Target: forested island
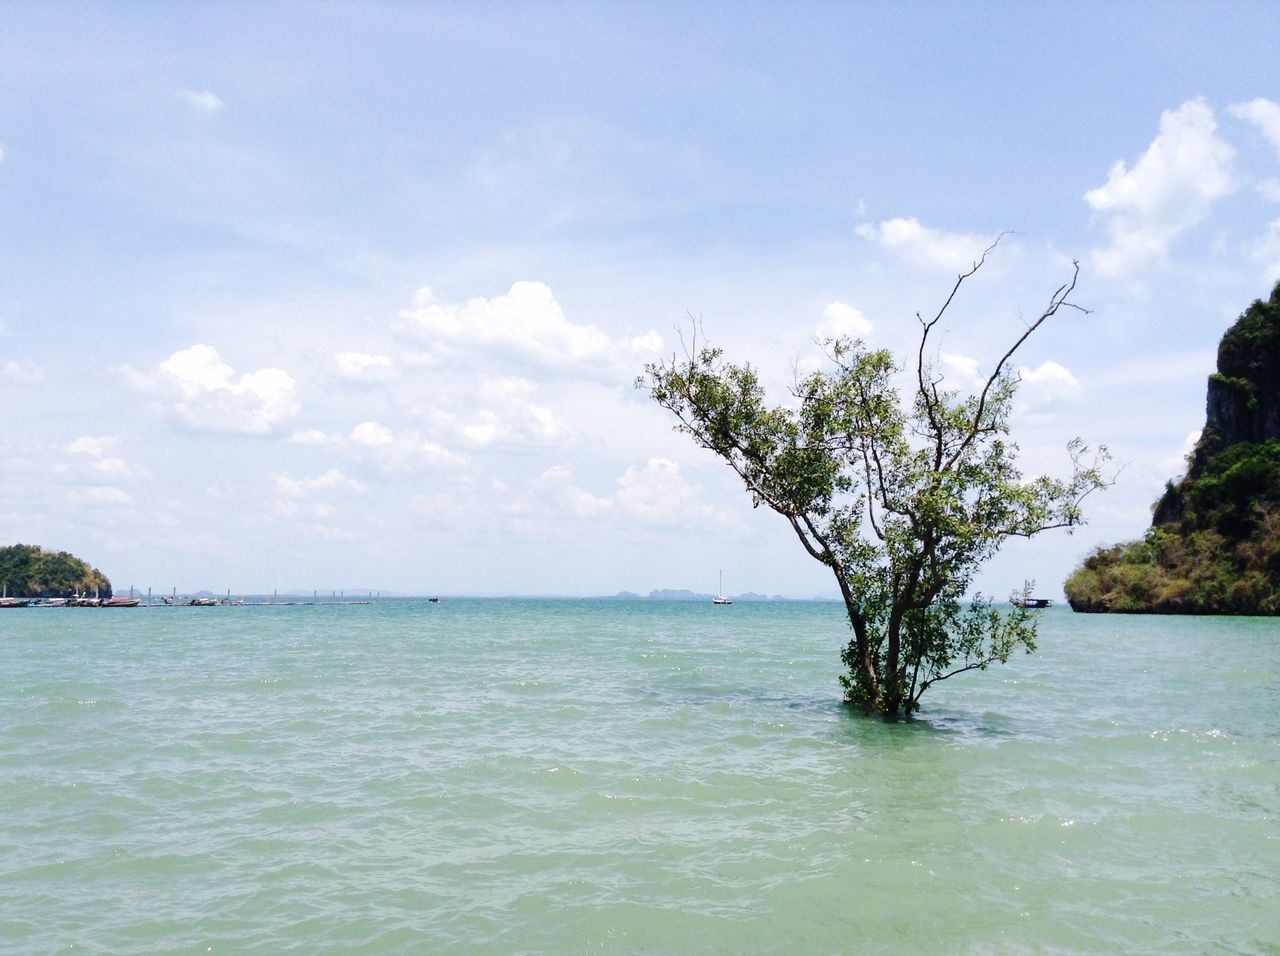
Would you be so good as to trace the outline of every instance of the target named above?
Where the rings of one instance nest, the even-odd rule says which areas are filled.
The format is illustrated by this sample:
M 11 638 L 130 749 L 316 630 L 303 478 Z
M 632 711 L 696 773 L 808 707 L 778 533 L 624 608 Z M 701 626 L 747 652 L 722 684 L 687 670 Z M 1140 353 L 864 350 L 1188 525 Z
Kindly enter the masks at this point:
M 67 552 L 51 551 L 32 545 L 17 544 L 0 548 L 0 586 L 9 597 L 54 598 L 70 598 L 78 594 L 94 594 L 104 599 L 111 597 L 113 592 L 110 581 L 102 572 Z
M 1075 611 L 1110 612 L 1268 615 L 1280 613 L 1280 286 L 1278 282 L 1268 301 L 1256 300 L 1224 335 L 1218 348 L 1217 369 L 1208 380 L 1205 427 L 1189 459 L 1186 477 L 1170 483 L 1154 508 L 1152 525 L 1141 540 L 1098 549 L 1065 582 L 1065 592 Z

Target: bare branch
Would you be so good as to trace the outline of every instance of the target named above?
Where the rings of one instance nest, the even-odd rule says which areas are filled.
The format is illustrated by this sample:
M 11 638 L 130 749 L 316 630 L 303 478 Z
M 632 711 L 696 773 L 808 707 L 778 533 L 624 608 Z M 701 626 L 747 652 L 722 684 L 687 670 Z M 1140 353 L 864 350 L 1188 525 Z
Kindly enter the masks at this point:
M 1079 273 L 1079 260 L 1073 260 L 1073 274 L 1069 282 L 1062 285 L 1053 293 L 1047 306 L 1041 314 L 1023 333 L 1002 356 L 981 391 L 971 430 L 943 466 L 942 470 L 950 470 L 979 433 L 990 392 L 1009 361 L 1027 339 L 1049 318 L 1056 314 L 1059 308 L 1067 304 L 1067 298 L 1075 288 Z

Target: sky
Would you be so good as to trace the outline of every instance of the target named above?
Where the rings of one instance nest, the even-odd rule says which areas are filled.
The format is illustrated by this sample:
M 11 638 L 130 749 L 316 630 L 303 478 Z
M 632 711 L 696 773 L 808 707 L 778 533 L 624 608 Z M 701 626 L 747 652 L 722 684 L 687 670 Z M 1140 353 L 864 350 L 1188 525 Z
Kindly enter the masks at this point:
M 105 571 L 118 590 L 365 590 L 450 594 L 601 594 L 671 587 L 766 594 L 835 595 L 829 572 L 803 553 L 783 519 L 752 503 L 728 468 L 685 436 L 633 382 L 648 362 L 671 356 L 693 317 L 732 360 L 753 363 L 780 403 L 795 372 L 818 362 L 817 337 L 846 332 L 905 356 L 916 345 L 917 313 L 937 311 L 956 277 L 997 234 L 1008 233 L 947 314 L 936 360 L 956 388 L 983 377 L 1079 262 L 1078 311 L 1058 313 L 1016 356 L 1022 383 L 1011 424 L 1026 474 L 1066 474 L 1069 439 L 1108 445 L 1119 469 L 1114 486 L 1086 503 L 1087 526 L 1008 544 L 976 582 L 999 598 L 1031 577 L 1048 596 L 1092 547 L 1140 537 L 1166 481 L 1177 478 L 1204 417 L 1204 389 L 1222 331 L 1280 278 L 1280 77 L 1273 57 L 1280 5 L 1242 3 L 334 4 L 8 3 L 0 22 L 0 540 L 70 551 Z

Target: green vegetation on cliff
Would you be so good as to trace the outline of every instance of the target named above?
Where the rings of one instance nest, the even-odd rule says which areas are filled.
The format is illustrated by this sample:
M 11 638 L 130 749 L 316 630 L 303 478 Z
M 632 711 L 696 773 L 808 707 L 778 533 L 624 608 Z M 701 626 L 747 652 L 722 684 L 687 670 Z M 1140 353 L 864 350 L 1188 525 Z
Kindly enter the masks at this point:
M 112 588 L 109 580 L 103 573 L 68 553 L 48 551 L 37 546 L 18 544 L 0 548 L 0 583 L 10 596 L 23 597 L 70 597 L 77 593 L 97 594 L 104 598 L 112 596 Z
M 1068 579 L 1064 587 L 1073 610 L 1085 611 L 1244 614 L 1280 614 L 1280 282 L 1266 302 L 1256 300 L 1223 337 L 1218 350 L 1217 370 L 1208 380 L 1206 424 L 1182 481 L 1170 484 L 1155 507 L 1153 523 L 1142 540 L 1096 550 Z

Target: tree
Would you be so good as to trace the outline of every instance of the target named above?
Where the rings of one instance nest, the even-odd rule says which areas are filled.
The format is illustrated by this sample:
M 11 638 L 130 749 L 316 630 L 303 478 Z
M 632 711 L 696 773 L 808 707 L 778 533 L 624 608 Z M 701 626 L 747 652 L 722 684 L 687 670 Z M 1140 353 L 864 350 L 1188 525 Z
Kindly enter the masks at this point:
M 979 270 L 999 239 L 955 282 L 941 308 L 930 320 L 916 313 L 922 331 L 911 368 L 900 367 L 887 350 L 870 350 L 861 340 L 842 337 L 823 342 L 830 366 L 796 381 L 789 406 L 769 407 L 756 371 L 749 365 L 732 365 L 694 329 L 682 355 L 650 365 L 636 383 L 679 419 L 676 428 L 719 456 L 741 477 L 756 506 L 763 503 L 787 520 L 807 554 L 833 571 L 854 634 L 841 655 L 849 674 L 841 676 L 846 702 L 886 715 L 911 714 L 928 687 L 951 676 L 1006 660 L 1017 647 L 1033 650 L 1038 618 L 1023 607 L 1003 611 L 981 594 L 965 602 L 977 570 L 1008 539 L 1082 524 L 1082 499 L 1108 483 L 1102 476 L 1106 447 L 1093 454 L 1077 439 L 1068 444 L 1072 475 L 1065 481 L 1042 475 L 1025 481 L 1017 466 L 1018 446 L 1006 437 L 1018 377 L 1011 360 L 1029 337 L 1062 308 L 1082 309 L 1069 301 L 1080 269 L 1052 294 L 1046 307 L 1002 355 L 980 391 L 970 396 L 946 388 L 930 349 L 930 337 L 966 281 Z M 910 373 L 909 399 L 896 387 L 895 376 Z
M 9 596 L 42 597 L 72 597 L 76 592 L 87 593 L 94 592 L 103 597 L 111 597 L 112 591 L 109 579 L 98 570 L 66 552 L 55 552 L 31 545 L 18 544 L 0 548 L 0 583 Z

